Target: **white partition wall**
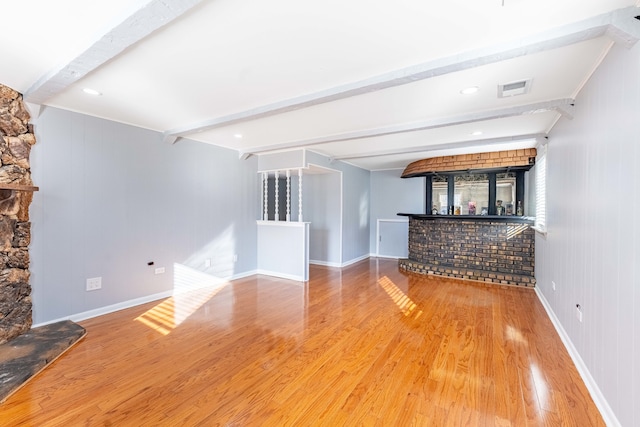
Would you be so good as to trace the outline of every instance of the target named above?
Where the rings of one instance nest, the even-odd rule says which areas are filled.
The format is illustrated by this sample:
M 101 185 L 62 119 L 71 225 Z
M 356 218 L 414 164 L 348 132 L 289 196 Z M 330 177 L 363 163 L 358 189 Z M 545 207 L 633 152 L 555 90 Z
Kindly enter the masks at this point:
M 257 241 L 258 245 L 258 273 L 300 281 L 307 281 L 309 277 L 309 222 L 268 221 L 257 221 L 258 227 Z
M 302 169 L 293 169 L 298 178 L 298 216 L 297 221 L 291 221 L 292 169 L 265 171 L 260 172 L 262 177 L 262 201 L 263 207 L 262 220 L 257 221 L 257 243 L 258 273 L 300 281 L 307 281 L 309 276 L 309 222 L 302 222 Z M 285 221 L 280 220 L 280 179 L 285 180 L 286 187 L 282 190 L 287 195 L 284 201 Z M 273 220 L 269 220 L 270 175 L 273 177 L 273 210 Z

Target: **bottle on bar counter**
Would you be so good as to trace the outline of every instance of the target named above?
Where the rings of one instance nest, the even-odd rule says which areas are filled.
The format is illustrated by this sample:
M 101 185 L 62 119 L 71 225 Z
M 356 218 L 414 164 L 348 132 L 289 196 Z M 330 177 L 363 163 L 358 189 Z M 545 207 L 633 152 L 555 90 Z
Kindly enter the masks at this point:
M 519 216 L 523 216 L 522 200 L 517 202 L 517 206 L 516 215 Z

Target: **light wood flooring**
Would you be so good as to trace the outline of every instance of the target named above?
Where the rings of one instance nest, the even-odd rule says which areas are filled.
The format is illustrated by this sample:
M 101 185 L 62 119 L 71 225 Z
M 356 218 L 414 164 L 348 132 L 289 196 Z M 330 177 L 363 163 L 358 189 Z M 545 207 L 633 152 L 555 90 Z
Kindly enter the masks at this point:
M 170 298 L 81 322 L 88 332 L 83 340 L 0 406 L 0 426 L 464 426 L 605 426 L 601 417 L 537 297 L 532 290 L 443 279 L 400 273 L 395 260 L 369 259 L 343 269 L 312 266 L 307 285 L 260 275 L 188 292 Z

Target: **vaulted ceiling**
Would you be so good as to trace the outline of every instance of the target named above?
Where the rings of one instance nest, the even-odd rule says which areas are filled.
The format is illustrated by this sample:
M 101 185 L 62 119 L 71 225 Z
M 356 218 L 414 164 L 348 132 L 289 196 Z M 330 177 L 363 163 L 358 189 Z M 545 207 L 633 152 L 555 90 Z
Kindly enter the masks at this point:
M 635 0 L 398 0 L 327 0 L 320 2 L 291 0 L 107 0 L 20 0 L 1 4 L 4 40 L 0 44 L 0 82 L 21 92 L 36 114 L 42 107 L 53 106 L 159 131 L 158 144 L 180 143 L 182 137 L 237 150 L 239 157 L 304 147 L 370 170 L 402 168 L 414 160 L 443 155 L 533 147 L 560 120 L 571 120 L 576 96 L 615 42 L 630 48 L 640 39 L 640 10 Z M 478 89 L 473 95 L 460 93 L 471 86 Z M 100 95 L 88 95 L 83 89 L 96 90 Z M 506 83 L 505 96 L 498 96 Z

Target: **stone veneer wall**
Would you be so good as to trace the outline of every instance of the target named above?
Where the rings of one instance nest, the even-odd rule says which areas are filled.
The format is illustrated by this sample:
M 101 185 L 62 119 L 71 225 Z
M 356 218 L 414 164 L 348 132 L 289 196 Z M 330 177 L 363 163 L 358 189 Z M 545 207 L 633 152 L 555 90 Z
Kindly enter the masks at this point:
M 534 269 L 534 258 L 535 232 L 528 224 L 515 222 L 501 222 L 472 220 L 424 219 L 409 218 L 409 259 L 400 259 L 399 264 L 401 269 L 422 274 L 431 274 L 470 280 L 531 287 L 535 286 Z
M 405 178 L 422 175 L 426 173 L 439 172 L 450 172 L 483 169 L 492 169 L 504 167 L 530 166 L 535 163 L 536 151 L 535 147 L 530 149 L 509 150 L 503 151 L 471 154 L 436 157 L 425 159 L 410 163 L 403 172 L 402 177 Z
M 0 343 L 5 342 L 29 330 L 32 324 L 32 309 L 29 266 L 29 255 L 28 248 L 30 241 L 29 207 L 33 193 L 29 191 L 19 191 L 7 189 L 0 189 Z M 22 95 L 12 89 L 0 84 L 0 188 L 5 184 L 32 186 L 29 158 L 31 147 L 35 142 L 32 125 L 28 124 L 30 117 L 23 104 Z

